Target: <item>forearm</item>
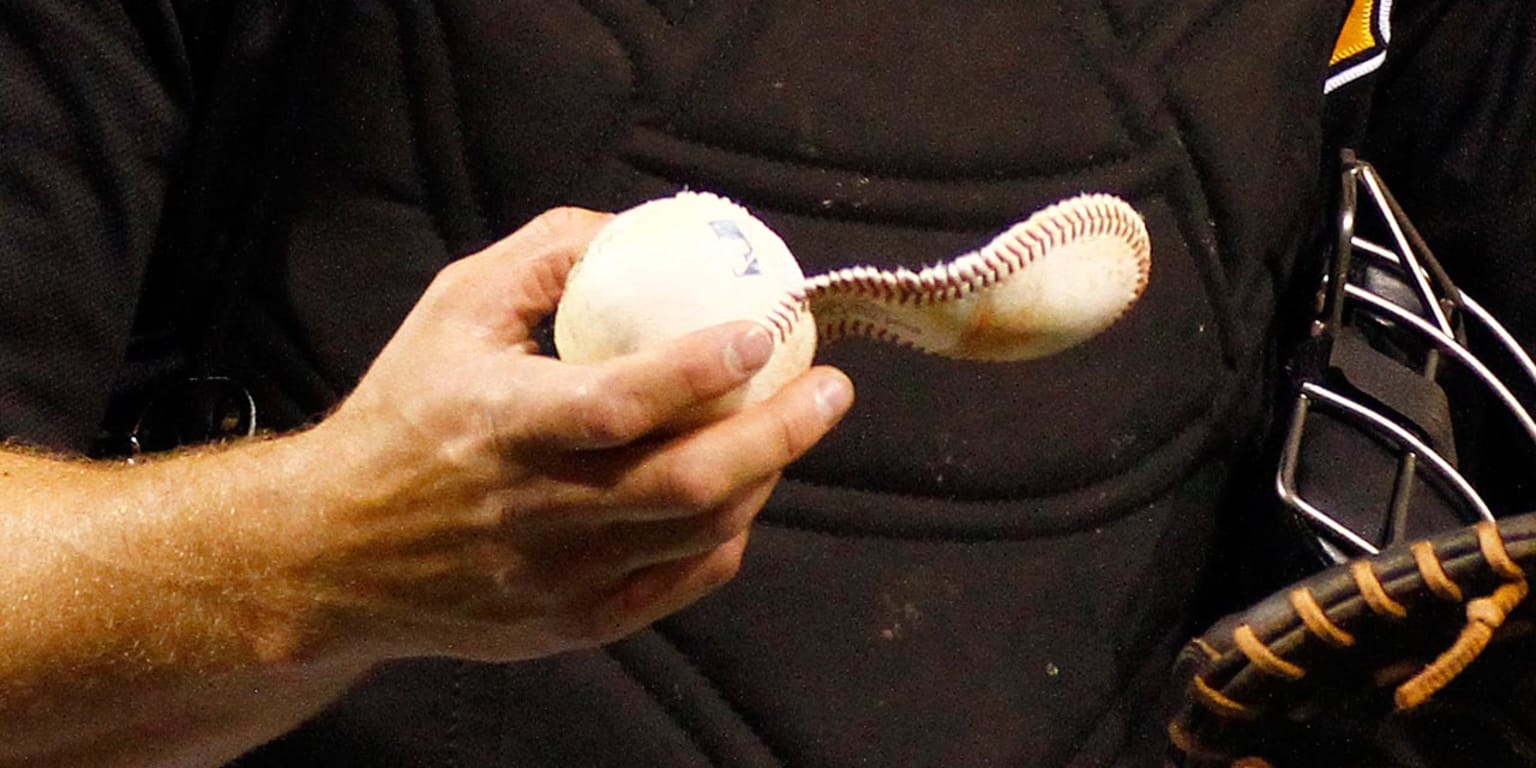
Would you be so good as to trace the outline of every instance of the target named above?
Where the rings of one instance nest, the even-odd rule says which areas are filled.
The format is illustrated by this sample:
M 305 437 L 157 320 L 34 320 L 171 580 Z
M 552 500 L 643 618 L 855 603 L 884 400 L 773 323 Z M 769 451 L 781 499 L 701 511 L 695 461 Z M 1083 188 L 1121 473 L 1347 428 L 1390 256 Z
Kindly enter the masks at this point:
M 589 212 L 558 210 L 440 274 L 346 402 L 321 425 L 303 434 L 129 466 L 73 463 L 0 450 L 0 739 L 0 765 L 211 766 L 287 729 L 329 701 L 378 660 L 444 655 L 502 663 L 609 643 L 696 600 L 737 572 L 748 528 L 783 469 L 829 430 L 852 402 L 851 384 L 837 371 L 812 368 L 769 398 L 679 433 L 673 424 L 742 386 L 772 356 L 772 336 L 750 322 L 699 330 L 667 346 L 598 364 L 568 365 L 532 353 L 531 325 L 553 312 L 565 274 L 606 218 Z
M 135 467 L 70 462 L 11 452 L 0 452 L 0 621 L 0 765 L 215 765 L 293 726 L 336 696 L 366 668 L 366 659 L 309 653 L 321 645 L 303 643 L 306 634 L 321 631 L 284 574 L 302 548 L 300 513 L 314 514 L 314 506 L 338 503 L 317 490 L 328 483 L 309 435 L 166 459 Z

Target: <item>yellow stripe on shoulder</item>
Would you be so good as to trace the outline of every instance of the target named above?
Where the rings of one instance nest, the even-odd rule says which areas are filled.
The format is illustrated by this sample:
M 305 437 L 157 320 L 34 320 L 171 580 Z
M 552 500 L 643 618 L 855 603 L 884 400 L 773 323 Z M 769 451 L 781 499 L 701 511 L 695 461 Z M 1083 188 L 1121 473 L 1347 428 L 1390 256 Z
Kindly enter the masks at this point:
M 1341 30 L 1330 60 L 1330 66 L 1336 66 L 1342 62 L 1379 46 L 1380 42 L 1375 33 L 1374 13 L 1376 4 L 1375 0 L 1355 0 Z
M 1390 19 L 1392 0 L 1354 0 L 1337 38 L 1330 60 L 1330 70 L 1325 92 L 1331 92 L 1341 86 L 1358 79 L 1378 69 L 1384 60 L 1391 34 Z

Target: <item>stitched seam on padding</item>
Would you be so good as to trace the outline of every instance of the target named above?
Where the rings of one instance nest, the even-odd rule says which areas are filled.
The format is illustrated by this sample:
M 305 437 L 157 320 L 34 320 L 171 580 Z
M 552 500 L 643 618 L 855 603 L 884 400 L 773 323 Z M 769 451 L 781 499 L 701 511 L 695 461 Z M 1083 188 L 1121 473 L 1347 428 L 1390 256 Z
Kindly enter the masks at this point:
M 779 765 L 787 764 L 768 743 L 759 730 L 734 702 L 724 694 L 723 689 L 671 638 L 662 631 L 660 625 L 653 625 L 650 629 L 652 635 L 665 644 L 668 650 L 674 654 L 674 661 L 684 665 L 696 675 L 729 711 L 752 735 L 760 747 Z M 694 746 L 700 755 L 713 765 L 725 768 L 721 761 L 699 737 L 697 728 L 687 727 L 683 722 L 683 715 L 654 689 L 647 678 L 609 648 L 604 648 L 604 653 L 610 657 L 624 674 L 640 686 L 665 713 Z
M 615 46 L 622 52 L 628 69 L 628 85 L 623 115 L 616 115 L 613 124 L 611 142 L 616 145 L 621 142 L 627 131 L 632 130 L 631 118 L 634 112 L 642 72 L 636 52 L 625 40 L 609 17 L 592 8 L 586 0 L 575 0 L 575 4 L 605 30 Z M 585 157 L 575 164 L 581 168 L 570 175 L 572 179 L 597 176 L 601 165 L 612 156 L 606 142 L 596 141 L 588 146 Z
M 1074 39 L 1107 92 L 1120 97 L 1112 101 L 1122 113 L 1122 124 L 1140 132 L 1137 137 L 1145 144 L 1154 145 L 1171 141 L 1179 151 L 1183 166 L 1198 182 L 1197 189 L 1187 189 L 1182 172 L 1170 174 L 1175 186 L 1169 191 L 1195 208 L 1173 218 L 1189 248 L 1190 256 L 1204 284 L 1207 300 L 1216 316 L 1217 332 L 1226 365 L 1235 371 L 1240 357 L 1233 325 L 1236 317 L 1229 294 L 1230 288 L 1221 265 L 1219 237 L 1213 225 L 1203 224 L 1213 220 L 1210 209 L 1209 189 L 1196 158 L 1185 142 L 1182 127 L 1170 107 L 1170 92 L 1167 80 L 1154 76 L 1148 62 L 1134 59 L 1131 47 L 1115 34 L 1110 15 L 1102 3 L 1083 3 L 1085 14 L 1091 9 L 1115 43 L 1114 50 L 1096 51 L 1082 20 L 1068 8 L 1068 0 L 1056 0 L 1057 9 L 1065 19 L 1073 20 Z M 1112 76 L 1106 68 L 1106 61 L 1134 61 L 1134 74 L 1130 81 Z M 1144 86 L 1152 97 L 1144 106 L 1155 109 L 1155 114 L 1143 116 L 1131 114 L 1130 109 L 1138 102 L 1136 85 Z M 1190 24 L 1181 38 L 1211 22 L 1215 14 L 1203 14 Z
M 916 520 L 882 519 L 878 525 L 859 519 L 832 525 L 817 517 L 810 520 L 789 519 L 797 514 L 780 514 L 771 509 L 755 521 L 758 525 L 843 538 L 912 541 L 930 541 L 963 544 L 992 544 L 1076 535 L 1090 529 L 1113 524 L 1143 511 L 1148 505 L 1211 466 L 1217 455 L 1256 449 L 1251 428 L 1240 432 L 1217 429 L 1225 415 L 1238 408 L 1240 398 L 1263 372 L 1255 368 L 1225 378 L 1225 386 L 1217 390 L 1208 409 L 1125 471 L 1096 479 L 1091 483 L 1044 495 L 997 498 L 951 498 L 890 491 L 861 486 L 837 485 L 790 478 L 786 481 L 810 489 L 834 492 L 845 491 L 891 499 L 892 507 L 913 502 L 956 503 L 997 517 L 979 520 L 970 518 L 941 525 L 929 517 Z M 1060 500 L 1065 507 L 1042 519 L 1038 513 L 1018 512 L 1012 520 L 1003 518 L 1010 510 L 1034 502 L 1047 505 Z M 1075 501 L 1070 497 L 1095 498 L 1093 505 Z M 1085 510 L 1091 505 L 1097 513 L 1072 512 L 1074 506 Z M 1198 440 L 1198 447 L 1190 450 L 1188 441 Z
M 1215 270 L 1225 288 L 1213 297 L 1213 305 L 1223 318 L 1224 341 L 1231 340 L 1231 345 L 1224 344 L 1232 363 L 1240 366 L 1248 362 L 1236 359 L 1241 349 L 1238 340 L 1240 332 L 1253 330 L 1247 316 L 1240 316 L 1239 307 L 1249 306 L 1254 293 L 1267 281 L 1278 290 L 1280 286 L 1279 273 L 1282 267 L 1273 257 L 1267 257 L 1249 273 L 1227 275 L 1220 256 L 1237 250 L 1220 229 L 1211 228 L 1208 233 L 1214 238 L 1215 262 L 1209 266 Z M 1191 22 L 1154 53 L 1159 65 L 1165 67 L 1168 58 L 1182 49 L 1182 44 L 1193 35 L 1206 30 L 1217 22 L 1223 12 L 1229 11 L 1235 6 L 1222 2 L 1213 2 L 1192 16 Z M 1173 98 L 1165 81 L 1158 81 L 1163 87 L 1160 103 L 1180 137 L 1189 136 L 1193 121 Z M 1190 170 L 1198 180 L 1202 192 L 1212 189 L 1208 162 L 1203 162 L 1181 139 L 1180 146 L 1185 152 Z M 1253 354 L 1264 354 L 1263 344 L 1253 348 Z M 1275 243 L 1259 244 L 1258 248 L 1280 245 Z M 1298 248 L 1305 243 L 1299 241 L 1289 246 Z M 1201 200 L 1208 203 L 1210 199 L 1202 193 Z M 1205 219 L 1214 221 L 1214 216 L 1207 214 Z
M 427 0 L 435 22 L 436 42 L 441 49 L 445 71 L 447 92 L 451 101 L 451 109 L 445 117 L 451 143 L 458 150 L 455 156 L 468 196 L 468 202 L 473 204 L 469 211 L 476 231 L 472 236 L 481 241 L 485 240 L 489 229 L 480 190 L 482 186 L 477 182 L 473 163 L 470 158 L 463 117 L 464 111 L 453 47 L 447 36 L 445 18 L 438 0 Z
M 417 122 L 417 106 L 420 96 L 414 79 L 407 73 L 404 85 L 406 96 L 412 112 L 404 122 L 408 134 L 413 157 L 412 170 L 415 181 L 423 191 L 425 198 L 422 207 L 438 240 L 444 244 L 445 251 L 452 247 L 440 214 L 439 207 L 434 204 L 434 194 L 424 166 L 425 154 L 419 134 L 421 127 Z M 395 10 L 396 34 L 396 44 L 400 53 L 400 64 L 403 69 L 409 69 L 408 48 L 405 29 L 406 15 L 397 6 Z
M 1131 465 L 1124 471 L 1096 478 L 1083 484 L 1058 489 L 1047 494 L 997 497 L 966 497 L 957 500 L 968 505 L 1003 507 L 1034 501 L 1044 501 L 1069 495 L 1084 494 L 1108 484 L 1117 482 L 1141 468 L 1150 460 L 1169 450 L 1182 437 L 1195 430 L 1213 426 L 1216 421 L 1215 404 L 1223 401 L 1227 393 L 1222 390 L 1214 400 L 1212 406 L 1198 417 L 1191 420 L 1180 429 L 1171 433 L 1167 439 L 1148 450 L 1141 460 Z M 887 495 L 894 499 L 925 500 L 945 500 L 955 498 L 952 493 L 930 495 L 907 492 L 886 491 L 882 489 L 794 480 L 807 486 L 833 489 L 848 488 L 865 492 Z M 1198 463 L 1198 457 L 1204 452 L 1195 452 L 1193 463 Z M 1236 381 L 1241 377 L 1232 377 L 1230 381 Z M 1175 477 L 1169 484 L 1177 482 Z
M 1051 178 L 1109 169 L 1130 164 L 1141 159 L 1127 156 L 1112 156 L 1105 159 L 1047 171 L 1027 170 L 1014 175 L 977 175 L 906 174 L 873 171 L 861 166 L 808 162 L 801 159 L 746 149 L 660 131 L 652 127 L 634 126 L 633 131 L 640 132 L 651 131 L 672 141 L 692 147 L 763 162 L 772 166 L 796 169 L 802 172 L 829 171 L 860 175 L 881 181 L 923 183 L 1016 182 L 1048 182 Z M 639 170 L 664 176 L 669 169 L 658 168 L 660 161 L 648 164 L 649 156 L 636 152 L 627 146 L 619 151 L 620 160 Z
M 653 688 L 645 677 L 635 670 L 610 648 L 603 646 L 600 650 L 609 658 L 622 673 L 641 688 L 662 711 L 668 720 L 689 740 L 699 755 L 712 765 L 719 767 L 719 762 L 704 747 L 693 730 L 683 724 L 679 715 Z M 654 634 L 655 626 L 649 628 Z M 711 680 L 710 685 L 714 687 Z
M 974 235 L 980 230 L 996 230 L 999 212 L 976 208 L 974 221 L 966 218 L 968 211 L 943 209 L 931 206 L 919 211 L 899 197 L 893 201 L 862 202 L 856 207 L 807 194 L 803 190 L 765 189 L 736 173 L 728 180 L 706 168 L 685 172 L 670 163 L 642 164 L 618 157 L 619 162 L 636 172 L 677 187 L 710 190 L 717 184 L 731 184 L 731 195 L 761 212 L 778 212 L 812 220 L 860 224 L 893 225 L 908 230 L 935 233 L 960 233 Z M 1014 197 L 1048 194 L 1053 187 L 1082 186 L 1104 188 L 1107 183 L 1099 181 L 1100 169 L 1087 169 L 1081 172 L 1065 171 L 1057 178 L 1035 177 L 1008 182 L 1020 185 Z M 931 199 L 941 199 L 983 188 L 1001 195 L 1008 194 L 1005 185 L 987 183 L 982 180 L 929 181 L 883 178 L 885 183 L 929 186 L 925 193 Z M 1117 193 L 1134 196 L 1141 190 L 1150 188 L 1158 173 L 1136 178 L 1118 177 L 1110 182 Z M 800 177 L 810 189 L 821 189 L 825 184 L 826 194 L 836 194 L 838 186 L 813 166 L 798 166 Z M 773 173 L 771 167 L 786 168 L 775 161 L 743 155 L 753 163 L 764 163 L 765 175 Z M 1020 211 L 1011 208 L 1010 215 L 1018 216 Z M 876 177 L 863 173 L 873 181 Z
M 1148 67 L 1155 63 L 1161 65 L 1166 62 L 1167 57 L 1182 49 L 1190 36 L 1204 30 L 1218 14 L 1231 5 L 1225 0 L 1207 0 L 1206 4 L 1202 7 L 1184 9 L 1185 12 L 1174 18 L 1173 23 L 1168 23 L 1160 26 L 1157 31 L 1168 34 L 1145 36 L 1145 46 L 1134 49 L 1146 56 L 1144 62 Z M 1122 42 L 1129 45 L 1132 41 L 1121 36 Z
M 423 207 L 439 238 L 454 257 L 456 251 L 485 244 L 488 227 L 475 192 L 462 127 L 461 111 L 441 14 L 434 0 L 401 0 L 395 7 L 395 20 L 406 94 L 411 112 L 406 121 L 413 150 L 416 179 L 423 189 L 426 199 Z M 448 115 L 442 117 L 448 121 L 448 146 L 453 154 L 448 158 L 437 158 L 422 137 L 428 126 L 427 115 L 439 114 L 428 101 L 424 79 L 427 75 L 416 59 L 425 53 L 430 43 L 444 56 L 444 70 L 451 102 Z M 453 185 L 456 180 L 467 187 L 461 191 L 467 199 L 459 200 L 445 185 Z M 442 179 L 429 171 L 445 166 L 448 173 L 457 178 Z M 449 219 L 456 214 L 468 216 L 468 222 L 456 223 Z M 428 6 L 424 14 L 419 7 L 422 1 Z M 434 38 L 429 42 L 424 38 L 427 34 Z
M 1004 176 L 946 175 L 941 171 L 933 173 L 916 173 L 872 172 L 854 164 L 808 163 L 780 154 L 723 143 L 719 140 L 686 137 L 662 131 L 655 127 L 630 123 L 630 130 L 635 133 L 652 132 L 688 146 L 766 162 L 780 167 L 797 168 L 813 171 L 826 169 L 888 180 L 925 182 L 930 181 L 967 181 L 975 179 L 1006 182 L 1023 181 L 1039 181 L 1100 168 L 1112 168 L 1145 158 L 1135 154 L 1120 154 L 1099 150 L 1092 161 L 1063 166 L 1019 169 Z M 621 147 L 617 153 L 620 160 L 639 170 L 656 173 L 665 178 L 672 178 L 667 169 L 659 168 L 644 156 L 635 154 L 632 147 Z M 663 111 L 672 114 L 683 108 L 703 82 L 702 77 L 691 77 L 685 89 L 667 100 Z M 746 17 L 729 26 L 717 44 L 743 35 L 760 15 L 757 11 L 746 11 Z M 1108 83 L 1097 68 L 1090 68 L 1098 78 L 1100 86 L 1108 93 Z M 606 19 L 603 24 L 622 41 L 623 35 Z M 632 52 L 625 48 L 637 73 L 642 73 Z M 1120 110 L 1122 126 L 1129 126 L 1124 110 Z M 695 62 L 695 69 L 701 69 L 700 62 Z M 589 13 L 593 12 L 589 6 L 583 5 Z
M 636 95 L 643 72 L 635 49 L 627 43 L 625 38 L 621 31 L 610 16 L 594 8 L 589 4 L 589 0 L 576 0 L 575 4 L 607 31 L 616 46 L 623 52 L 630 71 L 629 94 L 628 100 L 632 105 L 636 100 Z
M 788 520 L 772 512 L 758 517 L 755 524 L 847 539 L 941 542 L 959 544 L 999 544 L 1074 536 L 1094 528 L 1111 525 L 1142 512 L 1152 503 L 1208 466 L 1211 454 L 1210 439 L 1207 435 L 1201 448 L 1175 472 L 1158 472 L 1165 482 L 1149 483 L 1122 498 L 1098 504 L 1096 513 L 1081 512 L 1069 516 L 1064 512 L 1053 514 L 1050 520 L 1041 520 L 1038 514 L 1020 513 L 1013 524 L 996 520 L 955 523 L 971 530 L 944 530 L 931 520 L 914 521 L 886 520 L 881 530 L 857 521 L 838 526 L 809 521 Z M 846 490 L 890 498 L 896 507 L 905 500 L 931 500 L 935 498 L 874 490 L 793 480 L 804 487 L 834 491 Z M 1001 513 L 1032 501 L 1048 502 L 1070 495 L 1064 493 L 1033 499 L 959 502 L 966 506 L 994 509 Z M 1070 494 L 1085 495 L 1090 488 L 1118 485 L 1131 470 Z M 1191 424 L 1190 429 L 1209 426 L 1209 418 Z M 1136 469 L 1146 469 L 1152 463 L 1143 461 Z
M 695 3 L 689 2 L 686 8 L 677 13 L 675 18 L 668 14 L 667 10 L 662 7 L 662 3 L 657 0 L 647 0 L 644 4 L 655 9 L 660 16 L 669 24 L 675 26 L 680 26 L 685 23 L 689 15 L 696 7 Z
M 694 660 L 693 656 L 684 652 L 675 640 L 671 637 L 658 625 L 655 629 L 656 636 L 667 644 L 688 667 L 695 671 L 708 687 L 753 736 L 761 747 L 780 765 L 785 765 L 784 761 L 763 736 L 761 732 L 736 703 L 729 698 L 719 684 L 704 671 Z

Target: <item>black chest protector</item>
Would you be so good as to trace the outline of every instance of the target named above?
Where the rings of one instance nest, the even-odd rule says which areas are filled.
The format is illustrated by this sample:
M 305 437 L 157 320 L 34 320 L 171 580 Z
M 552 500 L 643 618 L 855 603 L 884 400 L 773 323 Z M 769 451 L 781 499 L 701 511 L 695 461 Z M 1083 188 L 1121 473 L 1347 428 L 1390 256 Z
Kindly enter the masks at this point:
M 1024 364 L 962 363 L 854 340 L 825 349 L 820 359 L 846 369 L 859 387 L 859 403 L 843 425 L 792 470 L 760 521 L 738 581 L 688 611 L 602 651 L 505 666 L 430 660 L 388 666 L 300 732 L 242 759 L 243 766 L 1096 766 L 1157 752 L 1161 737 L 1141 727 L 1166 678 L 1223 509 L 1241 497 L 1234 478 L 1265 412 L 1274 309 L 1318 217 L 1322 82 L 1342 9 L 1338 2 L 869 2 L 865 0 L 361 0 L 307 5 L 290 20 L 301 27 L 270 190 L 247 232 L 241 294 L 222 318 L 236 343 L 226 351 L 286 421 L 319 414 L 352 386 L 437 270 L 555 204 L 615 210 L 688 186 L 740 200 L 779 232 L 810 273 L 858 263 L 917 268 L 974 247 L 1029 211 L 1079 191 L 1115 192 L 1143 211 L 1153 240 L 1153 273 L 1145 298 L 1108 333 L 1063 355 Z

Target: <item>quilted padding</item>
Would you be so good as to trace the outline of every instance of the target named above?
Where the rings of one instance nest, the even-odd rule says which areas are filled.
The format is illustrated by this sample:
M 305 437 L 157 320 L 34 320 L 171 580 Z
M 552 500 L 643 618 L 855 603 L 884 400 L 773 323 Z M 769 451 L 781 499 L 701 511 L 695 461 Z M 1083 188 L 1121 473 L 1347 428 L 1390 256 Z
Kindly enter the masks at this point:
M 301 124 L 283 183 L 283 226 L 255 272 L 291 340 L 336 394 L 351 386 L 437 268 L 556 203 L 616 210 L 687 186 L 736 197 L 779 231 L 810 273 L 857 263 L 919 267 L 974 247 L 1028 212 L 1079 190 L 1119 193 L 1145 213 L 1153 239 L 1153 276 L 1145 299 L 1107 334 L 1056 358 L 1021 364 L 965 364 L 854 340 L 823 350 L 860 385 L 859 405 L 838 430 L 795 467 L 765 514 L 740 580 L 702 604 L 608 650 L 506 668 L 429 661 L 390 668 L 299 734 L 247 758 L 247 765 L 1099 765 L 1161 744 L 1139 730 L 1177 644 L 1234 471 L 1260 427 L 1274 307 L 1317 223 L 1321 88 L 1339 10 L 1330 2 L 1145 4 L 922 2 L 878 9 L 860 0 L 641 3 L 630 0 L 363 1 L 325 5 L 296 113 Z

